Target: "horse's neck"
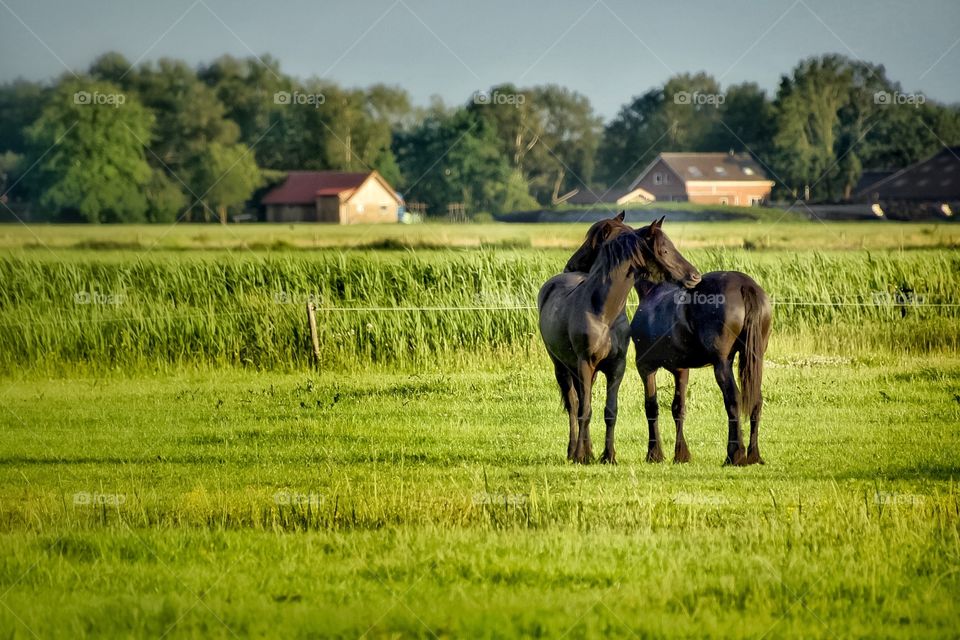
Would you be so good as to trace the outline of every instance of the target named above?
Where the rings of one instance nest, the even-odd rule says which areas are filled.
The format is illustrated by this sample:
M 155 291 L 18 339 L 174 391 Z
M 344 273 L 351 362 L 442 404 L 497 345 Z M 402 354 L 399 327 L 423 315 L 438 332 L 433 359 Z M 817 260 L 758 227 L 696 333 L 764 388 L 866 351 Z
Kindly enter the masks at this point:
M 628 262 L 624 262 L 613 268 L 610 272 L 592 274 L 590 278 L 592 286 L 588 288 L 592 291 L 600 290 L 603 301 L 599 312 L 606 324 L 612 324 L 624 310 L 629 292 L 634 285 L 634 280 L 631 268 Z
M 642 278 L 637 278 L 634 283 L 634 287 L 641 301 L 650 293 L 655 286 L 655 283 L 654 283 Z

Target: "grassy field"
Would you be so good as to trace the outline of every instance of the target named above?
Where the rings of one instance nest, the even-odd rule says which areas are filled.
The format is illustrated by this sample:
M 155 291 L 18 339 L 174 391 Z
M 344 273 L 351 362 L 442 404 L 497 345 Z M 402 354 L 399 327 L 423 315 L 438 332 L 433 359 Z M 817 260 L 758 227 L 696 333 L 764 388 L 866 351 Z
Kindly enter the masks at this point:
M 766 361 L 762 467 L 722 468 L 726 422 L 711 371 L 692 372 L 686 431 L 694 461 L 687 465 L 645 465 L 646 435 L 639 378 L 630 371 L 621 390 L 617 467 L 565 463 L 566 424 L 529 305 L 539 284 L 560 266 L 585 227 L 488 226 L 323 230 L 323 248 L 309 252 L 312 227 L 152 228 L 4 227 L 0 231 L 0 633 L 7 637 L 147 636 L 458 637 L 956 637 L 960 614 L 960 261 L 953 227 L 885 224 L 768 226 L 768 240 L 748 222 L 666 226 L 683 252 L 703 269 L 730 268 L 751 272 L 776 300 L 774 337 Z M 310 299 L 321 307 L 321 369 L 309 366 L 303 306 Z M 661 376 L 661 427 L 671 448 L 670 378 Z
M 563 224 L 476 224 L 460 225 L 440 224 L 353 226 L 319 226 L 311 224 L 236 224 L 223 228 L 207 225 L 32 225 L 0 224 L 0 250 L 24 249 L 60 255 L 65 249 L 90 250 L 125 250 L 142 254 L 162 250 L 219 249 L 241 252 L 249 249 L 257 253 L 295 249 L 352 248 L 388 249 L 489 248 L 573 249 L 581 242 L 587 225 Z M 766 220 L 717 223 L 671 223 L 668 215 L 667 228 L 674 239 L 688 249 L 703 248 L 818 250 L 945 248 L 960 248 L 960 224 L 942 224 L 863 222 L 812 223 L 785 217 L 777 210 L 770 210 Z

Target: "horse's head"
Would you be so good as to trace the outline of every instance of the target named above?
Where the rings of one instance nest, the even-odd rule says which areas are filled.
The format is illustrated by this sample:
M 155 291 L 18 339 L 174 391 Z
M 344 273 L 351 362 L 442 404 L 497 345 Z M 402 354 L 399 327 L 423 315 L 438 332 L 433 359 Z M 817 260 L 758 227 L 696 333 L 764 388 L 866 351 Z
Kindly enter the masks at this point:
M 618 215 L 612 218 L 601 220 L 593 224 L 588 231 L 584 243 L 577 250 L 569 260 L 564 270 L 566 272 L 589 272 L 597 258 L 604 243 L 623 233 L 633 231 L 633 229 L 624 223 L 625 211 L 621 211 Z
M 667 280 L 677 282 L 688 288 L 694 288 L 701 280 L 701 274 L 676 248 L 668 237 L 661 229 L 665 216 L 651 224 L 640 229 L 635 232 L 642 240 L 642 263 L 641 272 L 645 273 L 647 279 L 653 282 L 660 282 Z

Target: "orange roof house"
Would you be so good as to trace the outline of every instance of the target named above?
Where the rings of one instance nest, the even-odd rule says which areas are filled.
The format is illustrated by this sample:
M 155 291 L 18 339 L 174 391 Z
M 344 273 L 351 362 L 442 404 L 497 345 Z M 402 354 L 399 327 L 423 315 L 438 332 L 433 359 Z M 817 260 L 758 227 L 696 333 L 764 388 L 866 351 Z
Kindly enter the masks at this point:
M 769 198 L 774 182 L 768 178 L 761 166 L 748 154 L 720 153 L 665 153 L 658 155 L 629 186 L 629 190 L 642 189 L 655 197 L 657 201 L 688 201 L 696 203 L 746 206 L 761 205 Z
M 290 171 L 283 183 L 268 192 L 261 200 L 266 209 L 267 222 L 320 222 L 340 224 L 369 223 L 397 223 L 402 200 L 390 184 L 376 171 L 362 173 L 329 171 Z

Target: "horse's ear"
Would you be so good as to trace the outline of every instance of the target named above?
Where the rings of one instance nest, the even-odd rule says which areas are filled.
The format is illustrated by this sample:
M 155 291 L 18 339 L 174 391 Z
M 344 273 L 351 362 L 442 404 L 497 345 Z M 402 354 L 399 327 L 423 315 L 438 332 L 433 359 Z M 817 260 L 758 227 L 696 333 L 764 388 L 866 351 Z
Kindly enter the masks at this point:
M 622 210 L 615 218 L 615 220 L 622 222 L 624 221 L 625 217 L 625 210 Z
M 660 229 L 665 218 L 665 215 L 653 223 L 653 228 Z

